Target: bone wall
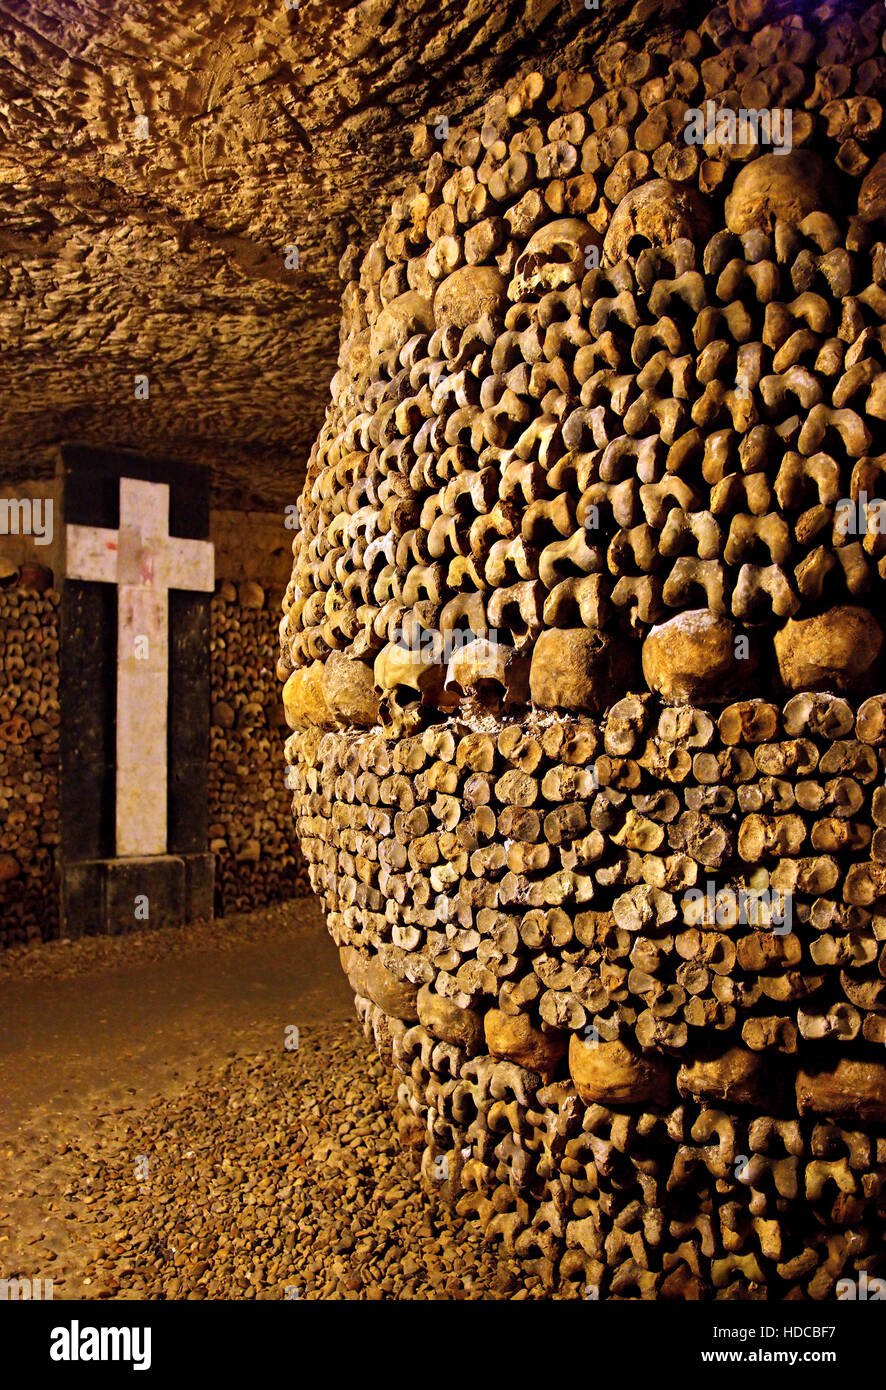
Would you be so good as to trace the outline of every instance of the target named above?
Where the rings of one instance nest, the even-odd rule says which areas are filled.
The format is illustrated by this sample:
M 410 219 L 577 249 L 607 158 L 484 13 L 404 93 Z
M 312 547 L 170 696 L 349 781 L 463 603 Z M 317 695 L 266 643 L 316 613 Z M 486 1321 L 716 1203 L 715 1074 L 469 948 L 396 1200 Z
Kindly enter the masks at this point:
M 310 460 L 279 637 L 298 830 L 363 1022 L 400 1076 L 401 1136 L 422 1152 L 422 1173 L 555 1286 L 574 1283 L 590 1297 L 829 1298 L 841 1277 L 858 1280 L 882 1261 L 886 1146 L 883 920 L 884 544 L 870 504 L 886 471 L 884 10 L 860 5 L 791 8 L 790 0 L 730 0 L 675 36 L 645 7 L 642 42 L 614 40 L 579 70 L 515 72 L 474 123 L 416 132 L 425 176 L 404 186 L 374 244 L 343 258 L 342 346 L 327 415 Z M 736 132 L 736 111 L 791 114 L 792 148 L 773 151 L 770 133 Z M 689 140 L 690 125 L 711 109 L 732 116 Z
M 42 481 L 0 485 L 0 583 L 10 583 L 18 578 L 13 572 L 27 566 L 25 577 L 31 584 L 45 585 L 49 576 L 39 571 L 49 571 L 53 577 L 61 573 L 62 559 L 62 529 L 61 488 L 53 478 Z
M 759 699 L 732 703 L 715 718 L 689 705 L 676 710 L 647 695 L 617 701 L 604 721 L 537 715 L 518 721 L 451 719 L 407 740 L 313 730 L 290 738 L 296 825 L 366 1031 L 400 1075 L 400 1130 L 422 1153 L 423 1176 L 553 1286 L 603 1297 L 745 1297 L 764 1285 L 773 1297 L 830 1298 L 839 1279 L 878 1269 L 886 1159 L 886 1065 L 883 1061 L 886 918 L 882 914 L 886 697 L 874 697 L 854 713 L 840 697 L 795 695 L 781 708 Z M 742 901 L 738 887 L 751 869 L 764 870 L 775 892 Z
M 291 793 L 285 786 L 284 733 L 274 670 L 276 659 L 276 631 L 270 607 L 280 590 L 267 590 L 250 578 L 237 585 L 226 579 L 219 582 L 211 607 L 211 679 L 212 701 L 209 782 L 210 849 L 215 855 L 216 911 L 220 914 L 243 911 L 309 891 L 302 858 L 296 846 L 290 813 Z
M 58 889 L 55 865 L 59 833 L 59 810 L 58 593 L 50 588 L 43 592 L 18 585 L 0 590 L 0 945 L 6 946 L 56 936 L 58 929 Z

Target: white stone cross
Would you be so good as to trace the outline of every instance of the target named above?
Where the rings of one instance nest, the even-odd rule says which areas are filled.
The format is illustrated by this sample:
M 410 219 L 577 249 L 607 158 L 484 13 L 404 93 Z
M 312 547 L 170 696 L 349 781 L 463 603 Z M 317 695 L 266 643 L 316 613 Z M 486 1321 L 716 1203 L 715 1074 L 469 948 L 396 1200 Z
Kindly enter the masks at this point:
M 128 478 L 120 478 L 120 529 L 67 525 L 67 576 L 72 579 L 110 583 L 118 585 L 118 631 L 116 727 L 116 854 L 121 857 L 162 854 L 167 851 L 167 736 L 169 657 L 168 644 L 168 589 L 209 592 L 214 589 L 214 548 L 211 543 L 169 535 L 169 486 Z

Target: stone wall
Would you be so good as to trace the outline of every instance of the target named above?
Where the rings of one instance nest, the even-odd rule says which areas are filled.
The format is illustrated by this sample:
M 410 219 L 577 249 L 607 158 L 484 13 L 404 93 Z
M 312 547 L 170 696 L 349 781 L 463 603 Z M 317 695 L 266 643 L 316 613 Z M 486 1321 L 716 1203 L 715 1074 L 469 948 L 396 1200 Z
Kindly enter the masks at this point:
M 0 826 L 0 944 L 6 945 L 55 936 L 58 930 L 58 895 L 55 860 L 58 842 L 59 776 L 58 635 L 58 593 L 51 588 L 43 592 L 18 584 L 0 590 Z
M 215 547 L 216 577 L 238 583 L 242 580 L 254 580 L 266 589 L 270 608 L 275 611 L 289 581 L 292 563 L 292 530 L 293 520 L 282 510 L 272 512 L 213 509 L 211 513 L 211 538 Z M 292 504 L 297 494 L 293 486 Z M 279 619 L 272 619 L 275 628 Z

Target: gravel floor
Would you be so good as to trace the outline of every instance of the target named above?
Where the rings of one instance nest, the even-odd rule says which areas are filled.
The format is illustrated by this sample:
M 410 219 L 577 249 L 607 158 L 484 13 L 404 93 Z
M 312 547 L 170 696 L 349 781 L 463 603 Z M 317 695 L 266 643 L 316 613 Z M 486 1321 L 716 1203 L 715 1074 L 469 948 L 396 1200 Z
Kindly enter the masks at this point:
M 353 1018 L 343 1019 L 330 981 L 328 1023 L 315 1010 L 291 1051 L 275 1027 L 273 1047 L 257 1047 L 246 1037 L 230 1049 L 209 1033 L 201 1056 L 189 1035 L 185 1057 L 171 1045 L 158 1014 L 154 1047 L 172 1069 L 160 1095 L 126 1058 L 83 1093 L 36 1104 L 21 1122 L 0 1125 L 0 1277 L 52 1278 L 55 1298 L 144 1299 L 524 1299 L 550 1296 L 497 1245 L 485 1245 L 476 1226 L 452 1215 L 419 1187 L 416 1156 L 400 1148 L 391 1111 L 394 1087 Z M 28 975 L 62 977 L 85 1011 L 94 1011 L 117 979 L 106 967 L 130 955 L 120 943 L 79 942 L 28 953 Z M 250 941 L 265 960 L 268 947 L 255 923 L 244 918 L 226 940 L 223 924 L 192 930 L 173 943 L 165 933 L 142 939 L 146 981 L 162 977 L 164 953 L 219 943 L 218 969 L 223 971 L 229 940 Z M 300 928 L 313 941 L 313 919 Z
M 538 1282 L 481 1240 L 476 1227 L 444 1213 L 417 1185 L 416 1160 L 396 1143 L 390 1108 L 392 1087 L 355 1025 L 313 1027 L 295 1052 L 238 1057 L 201 1069 L 193 1085 L 171 1099 L 162 1099 L 140 1114 L 123 1107 L 89 1117 L 89 1136 L 54 1137 L 23 1182 L 22 1150 L 8 1143 L 0 1156 L 0 1180 L 9 1196 L 0 1210 L 0 1253 L 8 1273 L 53 1279 L 55 1298 L 144 1299 L 521 1299 L 546 1296 Z M 41 1232 L 16 1250 L 22 1212 L 41 1209 Z
M 62 979 L 138 963 L 145 964 L 188 955 L 206 949 L 221 952 L 230 952 L 246 942 L 259 946 L 268 933 L 281 925 L 308 924 L 318 930 L 320 940 L 325 932 L 323 913 L 318 899 L 310 895 L 246 913 L 190 924 L 179 929 L 156 929 L 152 927 L 125 935 L 64 938 L 55 941 L 21 944 L 0 949 L 0 980 L 43 979 Z

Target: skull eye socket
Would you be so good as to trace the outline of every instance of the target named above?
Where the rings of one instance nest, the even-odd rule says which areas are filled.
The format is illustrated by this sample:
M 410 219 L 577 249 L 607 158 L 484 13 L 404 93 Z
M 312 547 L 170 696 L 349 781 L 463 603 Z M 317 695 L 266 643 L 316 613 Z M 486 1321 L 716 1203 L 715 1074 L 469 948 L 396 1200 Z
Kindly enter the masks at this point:
M 484 704 L 500 704 L 505 698 L 507 691 L 503 682 L 493 677 L 479 677 L 473 683 L 473 692 L 480 702 Z
M 399 708 L 404 709 L 420 700 L 420 694 L 415 688 L 405 685 L 397 685 L 391 693 L 392 702 Z
M 652 242 L 646 237 L 638 233 L 629 238 L 626 249 L 627 254 L 630 258 L 635 259 L 645 250 L 652 249 Z

